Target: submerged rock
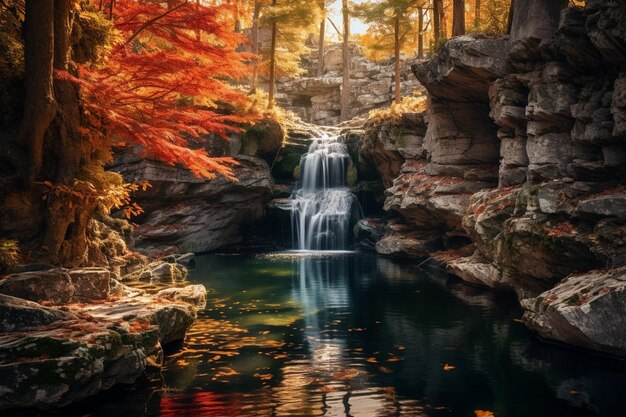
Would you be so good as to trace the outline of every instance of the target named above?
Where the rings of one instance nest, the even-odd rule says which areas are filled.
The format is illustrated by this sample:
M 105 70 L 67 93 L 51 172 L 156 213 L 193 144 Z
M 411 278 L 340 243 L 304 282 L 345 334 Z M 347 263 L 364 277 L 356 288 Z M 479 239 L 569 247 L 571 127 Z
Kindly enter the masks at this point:
M 525 309 L 524 320 L 526 324 L 544 338 L 569 344 L 619 357 L 626 358 L 626 266 L 606 271 L 594 271 L 569 277 L 561 282 L 552 289 L 541 294 L 535 298 L 521 300 L 522 305 Z

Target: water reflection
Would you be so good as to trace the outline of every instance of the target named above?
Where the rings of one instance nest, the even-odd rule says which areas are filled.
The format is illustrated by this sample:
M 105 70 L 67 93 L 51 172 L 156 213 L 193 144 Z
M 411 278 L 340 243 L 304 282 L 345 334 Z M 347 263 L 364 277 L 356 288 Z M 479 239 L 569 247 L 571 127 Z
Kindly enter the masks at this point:
M 184 349 L 169 358 L 159 383 L 147 388 L 101 397 L 75 412 L 63 411 L 63 416 L 107 417 L 120 404 L 126 404 L 125 416 L 344 416 L 473 416 L 475 410 L 491 410 L 498 416 L 618 416 L 626 409 L 626 371 L 621 364 L 539 342 L 516 320 L 521 313 L 513 300 L 494 293 L 469 287 L 437 271 L 425 271 L 371 255 L 352 254 L 318 257 L 292 253 L 256 258 L 237 256 L 201 256 L 191 279 L 212 289 L 207 307 L 189 332 Z

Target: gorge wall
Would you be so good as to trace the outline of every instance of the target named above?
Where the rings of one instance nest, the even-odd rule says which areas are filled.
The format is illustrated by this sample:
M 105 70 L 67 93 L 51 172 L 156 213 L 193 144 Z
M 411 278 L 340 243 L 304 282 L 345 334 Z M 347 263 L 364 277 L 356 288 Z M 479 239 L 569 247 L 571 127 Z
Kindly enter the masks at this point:
M 621 1 L 588 0 L 584 8 L 566 7 L 567 3 L 517 0 L 511 35 L 497 40 L 465 36 L 451 39 L 429 62 L 412 66 L 415 76 L 428 91 L 429 105 L 426 114 L 408 114 L 399 122 L 367 125 L 359 152 L 374 164 L 385 185 L 385 208 L 390 218 L 375 250 L 390 256 L 433 257 L 441 261 L 450 272 L 473 284 L 515 292 L 525 309 L 524 322 L 543 337 L 626 358 L 626 198 L 626 145 L 626 9 Z

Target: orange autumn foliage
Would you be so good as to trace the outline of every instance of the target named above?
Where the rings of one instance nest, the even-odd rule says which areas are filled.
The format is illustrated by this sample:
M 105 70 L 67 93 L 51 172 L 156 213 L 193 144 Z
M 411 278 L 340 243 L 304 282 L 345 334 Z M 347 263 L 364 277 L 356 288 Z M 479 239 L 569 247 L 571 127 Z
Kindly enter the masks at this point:
M 145 156 L 161 160 L 170 164 L 182 164 L 199 176 L 212 179 L 218 173 L 234 180 L 232 168 L 236 163 L 232 158 L 211 158 L 202 145 L 210 136 L 226 139 L 229 133 L 241 131 L 241 125 L 252 120 L 253 116 L 244 113 L 249 106 L 247 95 L 231 85 L 233 81 L 241 80 L 251 72 L 247 62 L 252 57 L 236 50 L 246 39 L 232 30 L 232 8 L 224 5 L 203 5 L 183 0 L 167 2 L 152 0 L 119 0 L 114 2 L 111 17 L 119 39 L 102 64 L 79 65 L 77 78 L 65 72 L 56 76 L 71 78 L 80 84 L 84 103 L 84 118 L 89 126 L 83 132 L 92 142 L 109 138 L 120 144 L 138 145 Z M 91 1 L 94 6 L 103 2 Z M 109 11 L 106 1 L 104 11 Z

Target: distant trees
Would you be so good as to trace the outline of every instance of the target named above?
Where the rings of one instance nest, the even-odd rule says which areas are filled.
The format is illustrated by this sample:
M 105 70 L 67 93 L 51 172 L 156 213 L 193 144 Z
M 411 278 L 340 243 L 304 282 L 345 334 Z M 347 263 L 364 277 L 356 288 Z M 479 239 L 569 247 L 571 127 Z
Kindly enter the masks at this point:
M 395 85 L 395 102 L 399 103 L 401 99 L 400 92 L 400 81 L 401 77 L 400 58 L 401 52 L 414 31 L 416 20 L 423 23 L 422 9 L 427 5 L 425 0 L 383 0 L 379 1 L 367 1 L 354 6 L 356 15 L 369 24 L 369 43 L 365 47 L 387 54 L 392 51 L 395 61 L 394 75 Z M 420 35 L 423 29 L 418 29 Z
M 320 15 L 320 3 L 314 1 L 313 5 L 307 0 L 267 0 L 263 0 L 255 4 L 253 22 L 258 21 L 257 26 L 253 28 L 253 47 L 257 54 L 257 61 L 255 74 L 259 72 L 267 74 L 269 78 L 268 96 L 267 108 L 271 109 L 274 105 L 274 101 L 277 75 L 299 75 L 302 71 L 300 64 L 300 57 L 307 49 L 305 44 L 309 33 L 313 32 Z M 270 40 L 269 44 L 258 38 L 258 27 L 270 28 Z M 253 90 L 256 86 L 256 75 L 253 78 Z
M 355 9 L 369 25 L 367 33 L 358 37 L 361 44 L 365 47 L 366 54 L 370 59 L 382 60 L 395 55 L 393 24 L 390 20 L 394 4 L 403 11 L 400 20 L 399 40 L 401 53 L 414 54 L 419 58 L 424 58 L 426 49 L 435 50 L 451 36 L 459 36 L 468 32 L 484 34 L 490 36 L 500 36 L 507 33 L 507 25 L 509 6 L 512 0 L 395 0 L 372 0 L 355 4 Z M 447 24 L 452 16 L 452 25 Z
M 342 0 L 343 37 L 342 54 L 343 75 L 341 93 L 341 113 L 340 117 L 342 121 L 348 120 L 350 117 L 350 54 L 349 46 L 350 30 L 350 13 L 348 0 Z

